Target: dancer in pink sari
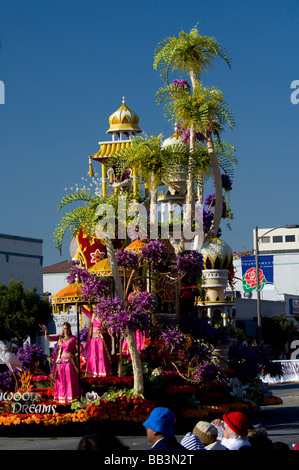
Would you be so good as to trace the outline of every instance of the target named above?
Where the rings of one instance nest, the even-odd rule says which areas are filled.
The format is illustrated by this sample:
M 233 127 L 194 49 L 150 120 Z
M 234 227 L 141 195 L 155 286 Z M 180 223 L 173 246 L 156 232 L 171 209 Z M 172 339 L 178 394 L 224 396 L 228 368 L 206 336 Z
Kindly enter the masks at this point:
M 86 308 L 82 308 L 82 312 L 89 318 L 91 319 L 91 324 L 89 336 L 86 351 L 85 353 L 87 357 L 86 370 L 86 377 L 104 377 L 112 375 L 111 346 L 112 341 L 108 332 L 103 329 L 103 323 L 95 312 L 94 314 Z
M 55 362 L 53 370 L 53 377 L 55 381 L 54 388 L 54 400 L 60 403 L 70 403 L 79 397 L 79 386 L 78 369 L 75 360 L 75 355 L 78 349 L 78 343 L 76 338 L 72 334 L 70 324 L 66 322 L 63 325 L 61 335 L 49 335 L 47 329 L 44 325 L 40 325 L 45 331 L 45 336 L 48 341 L 58 341 L 58 350 L 55 358 Z
M 143 349 L 144 345 L 144 342 L 146 338 L 146 333 L 147 332 L 138 330 L 134 332 L 134 335 L 137 348 L 139 352 Z M 130 303 L 133 296 L 137 294 L 142 291 L 142 285 L 141 281 L 138 282 L 133 284 L 133 290 L 128 296 L 128 303 Z M 128 355 L 130 354 L 128 345 L 126 339 L 124 338 L 122 345 L 122 354 L 124 355 Z

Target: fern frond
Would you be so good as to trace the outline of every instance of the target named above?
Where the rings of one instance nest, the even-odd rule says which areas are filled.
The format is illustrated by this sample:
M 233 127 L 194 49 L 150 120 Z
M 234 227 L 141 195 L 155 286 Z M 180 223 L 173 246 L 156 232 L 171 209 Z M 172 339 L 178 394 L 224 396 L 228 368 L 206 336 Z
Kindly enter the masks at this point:
M 70 194 L 63 197 L 59 203 L 57 207 L 58 211 L 62 209 L 64 206 L 73 202 L 80 201 L 86 201 L 89 205 L 93 205 L 98 203 L 100 201 L 100 197 L 95 194 L 94 194 L 87 190 L 77 190 Z
M 56 248 L 58 249 L 61 255 L 62 249 L 62 244 L 65 234 L 68 229 L 70 230 L 72 236 L 76 236 L 79 232 L 80 228 L 84 226 L 91 227 L 94 221 L 94 211 L 87 207 L 78 207 L 63 216 L 55 229 L 53 236 Z

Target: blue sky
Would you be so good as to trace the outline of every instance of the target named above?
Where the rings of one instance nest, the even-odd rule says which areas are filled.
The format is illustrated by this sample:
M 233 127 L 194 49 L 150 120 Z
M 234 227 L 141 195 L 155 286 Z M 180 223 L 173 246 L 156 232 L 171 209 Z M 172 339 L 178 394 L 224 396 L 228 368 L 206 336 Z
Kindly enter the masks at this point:
M 252 249 L 252 230 L 256 227 L 271 227 L 299 223 L 298 210 L 299 189 L 298 178 L 299 106 L 291 103 L 291 81 L 299 80 L 298 39 L 299 2 L 295 0 L 184 0 L 115 1 L 87 0 L 0 0 L 0 80 L 5 86 L 5 104 L 0 104 L 0 149 L 1 233 L 43 239 L 44 267 L 69 258 L 69 240 L 66 236 L 61 258 L 53 243 L 53 232 L 64 212 L 56 212 L 59 201 L 77 182 L 80 186 L 88 171 L 88 156 L 99 150 L 98 142 L 107 140 L 108 117 L 121 106 L 122 97 L 126 96 L 126 104 L 140 116 L 140 125 L 146 134 L 170 137 L 173 128 L 165 118 L 163 107 L 155 104 L 155 93 L 162 84 L 159 74 L 153 68 L 153 54 L 158 43 L 168 36 L 177 36 L 181 30 L 188 32 L 197 24 L 200 34 L 214 36 L 229 52 L 233 62 L 230 70 L 223 61 L 217 62 L 208 74 L 201 76 L 205 85 L 214 85 L 221 89 L 235 114 L 236 126 L 232 133 L 229 129 L 224 137 L 236 147 L 238 162 L 231 197 L 231 208 L 234 215 L 230 231 L 223 226 L 223 238 L 235 250 Z

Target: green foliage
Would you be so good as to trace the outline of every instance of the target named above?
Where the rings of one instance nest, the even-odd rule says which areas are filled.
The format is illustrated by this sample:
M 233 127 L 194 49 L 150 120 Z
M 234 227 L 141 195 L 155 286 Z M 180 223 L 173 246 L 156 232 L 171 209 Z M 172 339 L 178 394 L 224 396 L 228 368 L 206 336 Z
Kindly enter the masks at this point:
M 73 236 L 77 235 L 81 227 L 86 228 L 89 234 L 89 228 L 93 225 L 94 221 L 94 211 L 89 207 L 78 207 L 73 210 L 69 211 L 66 215 L 62 217 L 59 223 L 54 232 L 54 237 L 55 245 L 61 255 L 62 249 L 62 245 L 63 239 L 68 228 Z
M 183 145 L 177 145 L 169 147 L 163 147 L 162 135 L 159 136 L 143 137 L 138 136 L 133 139 L 132 144 L 129 148 L 116 154 L 108 160 L 108 164 L 117 164 L 121 169 L 121 171 L 129 167 L 135 167 L 143 182 L 148 183 L 149 187 L 159 184 L 161 178 L 165 172 L 179 164 L 186 165 L 188 158 L 188 149 Z
M 25 290 L 22 281 L 13 281 L 7 286 L 0 284 L 0 338 L 3 340 L 9 340 L 16 337 L 20 342 L 25 340 L 29 336 L 34 336 L 39 329 L 39 323 L 48 323 L 51 316 L 51 306 L 47 299 L 40 299 L 40 296 L 36 293 L 36 289 L 30 290 Z
M 218 136 L 228 123 L 232 129 L 235 123 L 233 114 L 221 91 L 214 87 L 205 87 L 198 83 L 192 91 L 185 88 L 175 87 L 171 84 L 158 90 L 156 94 L 156 99 L 158 104 L 165 103 L 165 115 L 168 120 L 173 121 L 182 121 L 190 127 L 193 123 L 202 134 L 213 133 Z
M 79 201 L 83 201 L 87 202 L 88 205 L 92 207 L 97 205 L 100 201 L 100 197 L 95 194 L 94 194 L 89 191 L 84 189 L 80 190 L 77 189 L 77 190 L 70 194 L 63 197 L 59 204 L 58 203 L 57 209 L 58 211 L 64 207 L 66 205 L 73 202 Z
M 154 69 L 159 69 L 161 78 L 168 82 L 169 70 L 177 70 L 181 73 L 185 72 L 189 74 L 194 73 L 199 80 L 203 70 L 207 71 L 214 61 L 219 57 L 225 60 L 225 62 L 231 67 L 231 60 L 227 52 L 218 42 L 214 37 L 202 36 L 198 35 L 198 31 L 195 27 L 190 33 L 180 32 L 178 37 L 168 37 L 159 43 L 154 53 Z
M 61 255 L 62 249 L 62 245 L 65 234 L 67 230 L 70 230 L 72 236 L 76 236 L 82 226 L 89 234 L 90 228 L 94 226 L 95 222 L 94 218 L 97 205 L 100 203 L 101 199 L 98 195 L 91 193 L 89 190 L 77 190 L 70 194 L 63 197 L 58 206 L 58 211 L 62 209 L 65 205 L 82 201 L 86 204 L 82 207 L 78 207 L 70 211 L 63 216 L 55 229 L 53 236 L 56 248 L 58 249 Z

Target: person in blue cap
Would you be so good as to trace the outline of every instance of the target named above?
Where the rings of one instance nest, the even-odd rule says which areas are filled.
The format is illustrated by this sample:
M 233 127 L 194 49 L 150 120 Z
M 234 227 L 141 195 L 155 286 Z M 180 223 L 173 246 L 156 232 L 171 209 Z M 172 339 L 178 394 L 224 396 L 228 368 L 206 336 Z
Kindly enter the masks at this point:
M 147 438 L 149 442 L 152 446 L 150 450 L 153 451 L 168 451 L 184 453 L 186 450 L 176 439 L 174 431 L 175 417 L 173 413 L 170 409 L 163 407 L 155 407 L 152 411 L 148 418 L 143 424 L 146 429 L 147 434 Z

